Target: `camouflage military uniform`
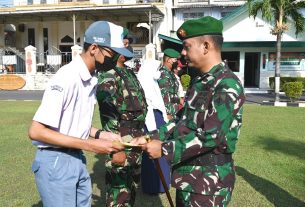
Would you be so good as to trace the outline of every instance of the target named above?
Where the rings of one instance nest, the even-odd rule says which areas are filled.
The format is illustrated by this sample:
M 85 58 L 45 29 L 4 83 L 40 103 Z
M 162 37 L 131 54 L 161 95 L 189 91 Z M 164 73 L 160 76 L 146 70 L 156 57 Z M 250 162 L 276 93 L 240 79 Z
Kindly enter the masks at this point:
M 161 73 L 161 75 L 158 81 L 158 82 L 161 92 L 166 109 L 167 114 L 171 115 L 174 119 L 176 116 L 177 111 L 178 113 L 180 101 L 179 92 L 179 84 L 173 72 L 168 69 L 168 68 L 164 66 L 159 70 Z
M 102 125 L 105 130 L 121 134 L 121 136 L 128 135 L 135 137 L 140 136 L 144 134 L 144 122 L 147 111 L 147 107 L 143 90 L 141 86 L 133 72 L 125 68 L 116 67 L 116 68 L 100 74 L 98 78 L 97 99 L 99 104 L 100 116 Z M 140 174 L 141 152 L 133 150 L 126 150 L 127 159 L 123 167 L 112 164 L 110 156 L 105 162 L 106 168 L 106 198 L 107 206 L 133 206 L 135 199 L 135 185 L 140 179 Z
M 173 170 L 172 179 L 172 186 L 177 189 L 177 196 L 176 200 L 177 206 L 225 206 L 230 200 L 235 181 L 235 172 L 232 157 L 239 134 L 242 121 L 242 106 L 245 100 L 244 91 L 242 85 L 239 80 L 232 71 L 227 68 L 222 63 L 215 66 L 207 73 L 200 76 L 195 79 L 187 92 L 184 106 L 181 112 L 178 116 L 177 123 L 170 122 L 162 127 L 158 130 L 151 133 L 152 138 L 165 141 L 162 145 L 162 153 L 171 164 Z

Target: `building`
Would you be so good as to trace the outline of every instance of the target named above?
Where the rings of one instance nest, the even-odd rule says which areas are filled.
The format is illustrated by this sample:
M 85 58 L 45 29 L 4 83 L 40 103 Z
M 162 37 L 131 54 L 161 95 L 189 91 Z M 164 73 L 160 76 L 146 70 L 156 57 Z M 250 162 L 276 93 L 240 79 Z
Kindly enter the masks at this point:
M 163 40 L 181 43 L 176 37 L 175 32 L 185 20 L 209 15 L 222 20 L 224 24 L 224 38 L 223 57 L 228 63 L 232 70 L 240 77 L 246 88 L 254 88 L 262 90 L 269 90 L 269 77 L 274 77 L 274 68 L 275 36 L 270 34 L 270 25 L 259 16 L 255 20 L 248 15 L 248 8 L 244 5 L 247 1 L 237 0 L 0 0 L 0 33 L 5 34 L 0 36 L 0 56 L 6 56 L 0 59 L 0 72 L 14 72 L 22 75 L 26 73 L 27 60 L 24 49 L 30 45 L 35 47 L 35 62 L 37 66 L 35 72 L 56 71 L 60 66 L 70 61 L 72 57 L 71 50 L 72 45 L 83 46 L 83 35 L 85 30 L 93 21 L 104 20 L 113 22 L 129 29 L 136 56 L 140 58 L 144 54 L 143 50 L 148 43 L 153 43 L 156 47 L 157 52 L 161 52 L 160 42 Z M 296 38 L 293 29 L 283 35 L 281 71 L 281 76 L 305 76 L 305 46 L 305 34 L 300 34 Z M 48 80 L 36 80 L 41 74 L 35 74 L 31 84 L 27 83 L 23 89 L 41 89 Z M 43 84 L 35 86 L 35 81 Z
M 166 41 L 173 42 L 177 44 L 182 44 L 177 38 L 175 32 L 185 19 L 196 18 L 206 15 L 212 16 L 223 21 L 224 26 L 224 30 L 223 34 L 224 38 L 222 57 L 227 62 L 229 66 L 241 80 L 248 92 L 259 90 L 265 92 L 270 89 L 269 84 L 269 77 L 274 77 L 275 69 L 276 36 L 272 35 L 270 32 L 271 25 L 258 15 L 254 21 L 253 17 L 249 17 L 248 8 L 245 4 L 245 1 L 209 1 L 201 0 L 200 3 L 192 3 L 192 0 L 178 0 L 173 8 L 174 13 L 173 20 L 173 30 L 169 32 L 169 36 L 165 35 L 159 35 L 160 38 Z M 305 77 L 305 33 L 300 34 L 296 38 L 292 22 L 288 22 L 291 29 L 282 35 L 281 77 Z M 302 12 L 305 17 L 305 10 Z

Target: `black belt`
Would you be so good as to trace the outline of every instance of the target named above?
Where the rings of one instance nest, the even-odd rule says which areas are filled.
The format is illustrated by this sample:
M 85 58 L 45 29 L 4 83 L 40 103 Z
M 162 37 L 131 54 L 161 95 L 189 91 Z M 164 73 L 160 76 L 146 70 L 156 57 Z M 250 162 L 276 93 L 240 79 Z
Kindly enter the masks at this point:
M 213 166 L 217 165 L 220 166 L 233 161 L 232 156 L 232 154 L 221 154 L 207 153 L 209 154 L 204 154 L 197 157 L 191 160 L 186 162 L 186 165 L 184 162 L 184 165 L 201 166 Z
M 42 150 L 53 151 L 67 153 L 73 153 L 71 152 L 78 153 L 82 151 L 79 149 L 68 148 L 64 148 L 48 147 L 40 147 L 37 149 Z
M 127 120 L 121 120 L 120 122 L 120 126 L 123 127 L 133 128 L 140 129 L 144 128 L 145 124 L 145 122 L 143 121 Z

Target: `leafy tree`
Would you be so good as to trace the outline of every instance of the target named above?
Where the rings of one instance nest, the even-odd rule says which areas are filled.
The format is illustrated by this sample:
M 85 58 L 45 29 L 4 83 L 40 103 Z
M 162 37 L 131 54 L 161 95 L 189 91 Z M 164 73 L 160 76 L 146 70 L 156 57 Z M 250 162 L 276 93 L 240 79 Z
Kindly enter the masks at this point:
M 284 32 L 290 29 L 288 26 L 287 21 L 289 19 L 291 19 L 294 25 L 295 29 L 295 34 L 296 36 L 300 33 L 304 31 L 305 19 L 299 9 L 305 8 L 305 0 L 246 0 L 249 8 L 249 16 L 256 18 L 258 12 L 261 12 L 263 18 L 272 24 L 273 28 L 271 29 L 271 33 L 276 36 L 276 55 L 275 78 L 275 101 L 279 101 L 280 68 L 281 48 L 281 40 L 283 32 Z

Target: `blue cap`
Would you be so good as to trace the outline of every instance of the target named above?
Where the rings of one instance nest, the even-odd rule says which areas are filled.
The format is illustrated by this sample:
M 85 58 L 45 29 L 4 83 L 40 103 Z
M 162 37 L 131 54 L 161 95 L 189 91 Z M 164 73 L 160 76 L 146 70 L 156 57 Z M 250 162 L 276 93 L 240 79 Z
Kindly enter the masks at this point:
M 134 55 L 126 48 L 124 46 L 123 42 L 124 28 L 120 26 L 114 24 L 110 22 L 104 21 L 99 21 L 92 23 L 88 28 L 85 33 L 84 40 L 84 42 L 91 44 L 95 43 L 99 45 L 99 46 L 106 47 L 110 48 L 116 52 L 126 57 L 133 57 Z

